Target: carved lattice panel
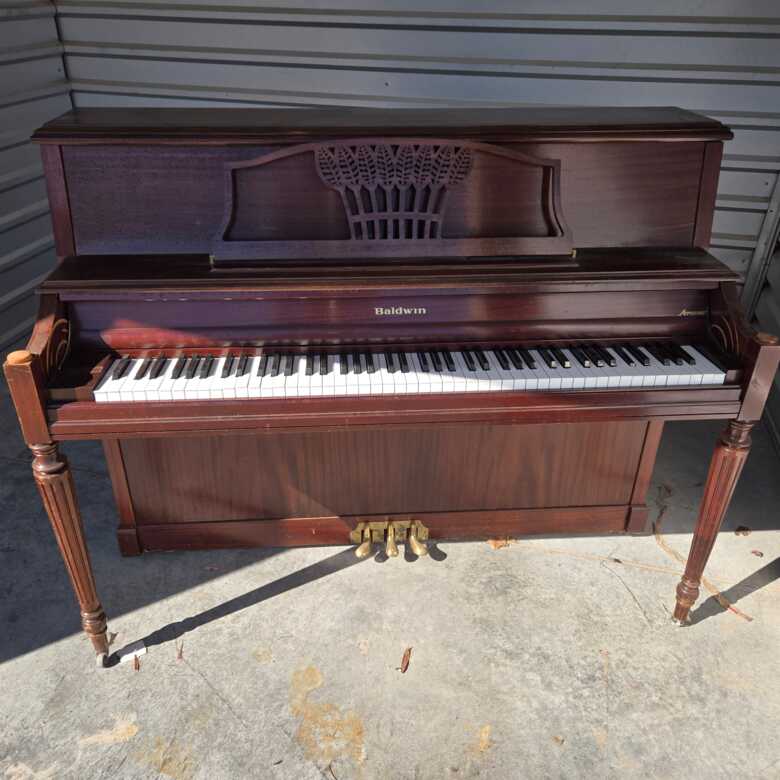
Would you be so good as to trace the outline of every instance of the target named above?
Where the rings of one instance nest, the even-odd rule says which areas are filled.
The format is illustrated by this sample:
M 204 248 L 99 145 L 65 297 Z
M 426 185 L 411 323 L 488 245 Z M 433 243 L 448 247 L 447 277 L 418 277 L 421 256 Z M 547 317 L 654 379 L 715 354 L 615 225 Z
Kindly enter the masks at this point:
M 321 146 L 315 153 L 318 174 L 324 183 L 340 192 L 350 228 L 351 238 L 359 240 L 439 239 L 449 189 L 467 180 L 472 164 L 472 153 L 468 147 L 401 144 L 394 146 L 386 144 L 364 144 L 357 146 Z

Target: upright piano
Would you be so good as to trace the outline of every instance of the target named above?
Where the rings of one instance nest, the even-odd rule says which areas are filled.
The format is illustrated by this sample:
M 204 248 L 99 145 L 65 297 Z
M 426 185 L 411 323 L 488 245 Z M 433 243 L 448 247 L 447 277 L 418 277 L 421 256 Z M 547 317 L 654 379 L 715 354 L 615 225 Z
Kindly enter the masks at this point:
M 4 368 L 33 463 L 32 469 L 79 602 L 83 625 L 102 665 L 109 654 L 105 613 L 97 593 L 70 470 L 58 442 L 81 439 L 102 440 L 116 501 L 121 554 L 187 548 L 354 544 L 356 553 L 425 555 L 429 541 L 550 533 L 642 533 L 648 521 L 647 492 L 665 420 L 718 419 L 728 421 L 715 449 L 673 618 L 686 621 L 780 359 L 778 339 L 752 329 L 739 307 L 739 276 L 708 253 L 723 141 L 732 136 L 720 122 L 675 108 L 520 108 L 411 110 L 77 109 L 35 132 L 44 162 L 59 264 L 40 288 L 40 314 L 26 349 L 9 354 Z

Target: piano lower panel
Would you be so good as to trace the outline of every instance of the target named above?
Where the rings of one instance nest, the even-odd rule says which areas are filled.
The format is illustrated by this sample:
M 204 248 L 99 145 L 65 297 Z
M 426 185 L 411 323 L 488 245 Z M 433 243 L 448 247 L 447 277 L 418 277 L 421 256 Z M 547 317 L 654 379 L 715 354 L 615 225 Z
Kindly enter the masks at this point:
M 428 426 L 418 428 L 209 435 L 174 438 L 129 438 L 109 447 L 109 467 L 119 504 L 121 520 L 120 545 L 125 554 L 154 549 L 264 545 L 347 544 L 349 530 L 364 517 L 416 517 L 431 527 L 433 538 L 480 538 L 510 534 L 619 532 L 626 530 L 631 513 L 640 516 L 662 424 L 638 420 L 555 424 Z

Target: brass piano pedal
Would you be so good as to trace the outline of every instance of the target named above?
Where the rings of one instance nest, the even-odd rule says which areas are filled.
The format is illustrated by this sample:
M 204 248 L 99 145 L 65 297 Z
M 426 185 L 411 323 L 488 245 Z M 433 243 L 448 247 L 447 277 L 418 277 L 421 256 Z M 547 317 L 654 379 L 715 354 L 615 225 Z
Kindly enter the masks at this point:
M 417 522 L 415 521 L 410 525 L 407 544 L 408 544 L 411 550 L 416 556 L 421 557 L 428 555 L 429 550 L 426 543 L 419 538 L 418 537 L 418 531 Z
M 395 533 L 395 527 L 391 522 L 387 528 L 385 552 L 388 557 L 397 557 L 399 554 L 399 550 L 396 542 Z
M 357 546 L 354 552 L 357 558 L 362 559 L 367 558 L 372 552 L 373 543 L 372 540 L 371 530 L 367 525 L 362 531 L 362 537 L 363 541 Z

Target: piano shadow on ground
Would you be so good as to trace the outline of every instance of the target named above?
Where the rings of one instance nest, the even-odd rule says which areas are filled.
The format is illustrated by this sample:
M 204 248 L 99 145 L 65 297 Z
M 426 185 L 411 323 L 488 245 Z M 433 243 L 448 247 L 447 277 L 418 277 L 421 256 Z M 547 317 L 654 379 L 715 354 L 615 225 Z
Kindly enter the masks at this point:
M 767 586 L 780 578 L 780 557 L 772 561 L 731 587 L 720 593 L 721 599 L 713 594 L 690 613 L 690 624 L 694 625 L 724 612 L 729 608 L 725 604 L 735 605 L 740 601 L 758 590 Z

